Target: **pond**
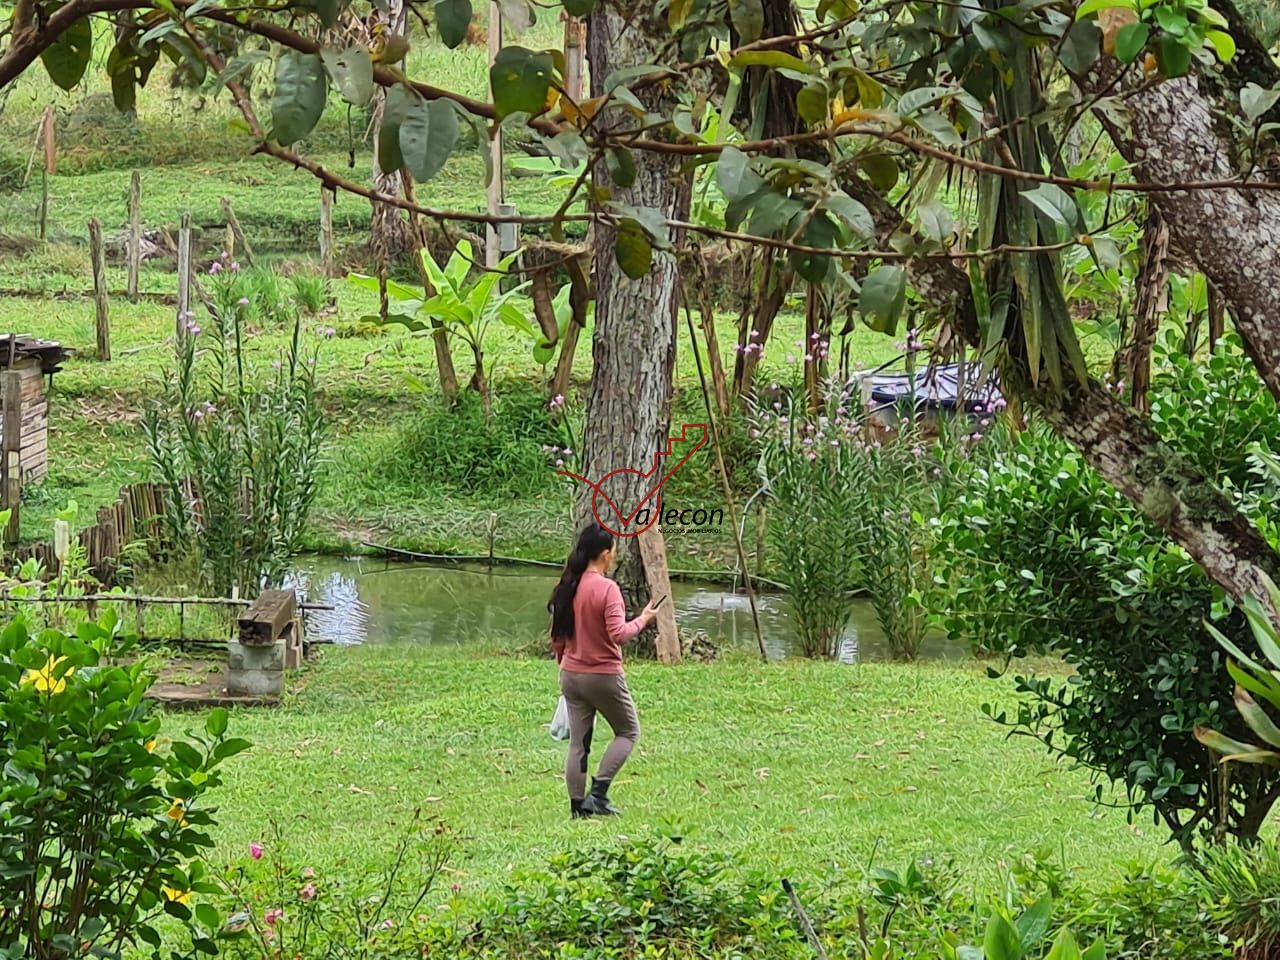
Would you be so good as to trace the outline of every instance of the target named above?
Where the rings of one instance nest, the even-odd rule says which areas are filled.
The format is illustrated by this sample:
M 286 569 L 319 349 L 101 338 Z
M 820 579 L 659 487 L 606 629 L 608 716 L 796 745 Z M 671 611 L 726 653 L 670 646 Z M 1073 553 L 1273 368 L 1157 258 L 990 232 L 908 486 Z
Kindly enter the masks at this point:
M 544 637 L 547 625 L 546 601 L 559 573 L 549 569 L 525 568 L 474 569 L 446 568 L 363 558 L 304 557 L 299 560 L 291 582 L 311 601 L 334 606 L 333 611 L 314 611 L 307 615 L 306 634 L 309 638 L 344 644 L 398 642 L 453 644 L 475 637 L 510 640 L 519 645 Z M 757 649 L 747 597 L 707 583 L 673 582 L 673 597 L 678 621 L 685 630 L 701 631 L 732 646 Z M 857 599 L 843 640 L 841 659 L 847 662 L 887 659 L 889 653 L 869 602 Z M 787 597 L 776 592 L 756 596 L 766 648 L 770 658 L 783 658 L 794 653 L 795 626 Z M 927 639 L 921 656 L 929 658 L 966 657 L 968 650 L 947 643 L 939 637 Z

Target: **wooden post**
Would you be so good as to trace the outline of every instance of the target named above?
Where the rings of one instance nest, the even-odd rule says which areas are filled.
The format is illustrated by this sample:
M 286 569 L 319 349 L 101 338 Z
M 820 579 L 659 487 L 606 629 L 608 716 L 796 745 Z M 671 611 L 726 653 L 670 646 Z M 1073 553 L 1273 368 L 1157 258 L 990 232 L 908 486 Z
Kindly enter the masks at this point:
M 191 251 L 191 216 L 189 212 L 183 214 L 179 231 L 177 264 L 178 276 L 178 294 L 177 333 L 179 340 L 184 333 L 187 315 L 190 311 Z
M 665 543 L 660 523 L 655 523 L 637 537 L 648 587 L 650 598 L 656 600 L 660 599 L 660 592 L 669 589 L 670 581 Z M 674 603 L 669 600 L 659 607 L 656 621 L 657 635 L 655 646 L 659 661 L 664 664 L 679 663 L 683 657 L 674 610 Z
M 3 433 L 0 439 L 3 455 L 0 465 L 0 493 L 1 507 L 10 510 L 9 522 L 5 532 L 5 542 L 10 548 L 18 543 L 20 533 L 21 471 L 22 378 L 19 372 L 6 370 L 0 378 L 0 403 L 3 407 L 2 424 Z
M 564 24 L 564 44 L 565 66 L 564 89 L 566 95 L 576 104 L 581 103 L 583 96 L 583 70 L 585 43 L 585 23 L 580 19 L 561 13 Z
M 321 190 L 320 256 L 323 275 L 327 278 L 331 277 L 333 272 L 333 204 L 334 196 L 333 191 L 322 185 Z
M 490 216 L 497 216 L 499 205 L 504 201 L 503 178 L 503 149 L 501 127 L 492 138 L 490 146 L 493 175 L 488 186 L 487 210 Z M 500 4 L 494 0 L 490 1 L 488 41 L 489 61 L 491 68 L 502 47 L 502 16 Z M 486 226 L 486 265 L 492 269 L 501 260 L 499 235 L 495 224 L 491 222 Z
M 222 209 L 226 218 L 231 237 L 238 246 L 246 263 L 252 265 L 254 260 L 253 253 L 234 211 L 229 198 L 223 197 L 220 201 Z
M 96 324 L 97 356 L 100 361 L 107 361 L 111 360 L 108 308 L 108 297 L 105 273 L 105 252 L 101 224 L 97 217 L 89 221 L 89 229 L 94 290 Z
M 49 179 L 56 171 L 56 139 L 53 108 L 46 105 L 41 120 L 41 138 L 44 150 L 44 165 L 42 169 L 42 191 L 39 215 L 39 238 L 42 242 L 47 239 L 47 221 L 49 201 Z
M 129 197 L 128 273 L 127 295 L 131 303 L 137 303 L 139 299 L 139 277 L 141 258 L 140 188 L 140 174 L 136 170 L 132 172 Z

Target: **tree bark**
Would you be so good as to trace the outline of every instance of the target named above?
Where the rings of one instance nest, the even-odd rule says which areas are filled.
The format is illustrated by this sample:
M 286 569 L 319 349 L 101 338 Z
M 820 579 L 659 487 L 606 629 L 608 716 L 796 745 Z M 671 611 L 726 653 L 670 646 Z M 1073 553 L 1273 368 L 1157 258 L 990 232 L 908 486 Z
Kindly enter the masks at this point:
M 1101 385 L 1093 383 L 1087 388 L 1063 392 L 1039 391 L 1032 396 L 1054 430 L 1080 450 L 1090 465 L 1190 554 L 1212 580 L 1237 599 L 1252 595 L 1271 609 L 1270 595 L 1258 571 L 1280 582 L 1280 557 L 1246 517 L 1238 511 L 1225 495 L 1161 440 L 1144 416 L 1121 404 Z
M 1124 349 L 1122 368 L 1129 381 L 1133 406 L 1140 411 L 1148 412 L 1150 407 L 1148 394 L 1151 374 L 1151 355 L 1161 317 L 1168 309 L 1168 278 L 1169 230 L 1155 205 L 1149 208 L 1143 235 L 1141 264 L 1136 284 L 1137 294 L 1131 340 Z
M 383 259 L 402 255 L 411 245 L 411 235 L 406 221 L 397 207 L 388 204 L 373 202 L 369 244 L 381 263 Z M 385 110 L 387 90 L 379 85 L 375 93 L 372 127 L 375 147 L 373 169 L 373 190 L 390 197 L 401 197 L 403 187 L 400 170 L 385 170 L 378 155 L 377 144 Z M 404 0 L 388 0 L 387 8 L 381 16 L 389 34 L 404 35 L 407 23 L 407 8 Z
M 1224 189 L 1211 191 L 1162 191 L 1149 195 L 1169 229 L 1172 246 L 1189 253 L 1229 308 L 1246 349 L 1271 393 L 1280 399 L 1280 283 L 1275 282 L 1280 256 L 1280 194 L 1273 192 Z M 1171 183 L 1232 178 L 1241 175 L 1232 155 L 1230 140 L 1221 132 L 1226 122 L 1214 114 L 1238 110 L 1233 91 L 1220 89 L 1208 79 L 1188 77 L 1159 83 L 1125 100 L 1130 122 L 1126 129 L 1105 113 L 1099 116 L 1120 153 L 1135 165 L 1135 179 Z M 1113 65 L 1096 70 L 1083 84 L 1087 92 L 1102 92 L 1117 83 Z
M 679 274 L 674 256 L 655 250 L 651 268 L 637 280 L 624 275 L 615 259 L 617 231 L 603 220 L 595 226 L 594 262 L 596 303 L 592 372 L 584 434 L 584 476 L 598 482 L 614 474 L 601 488 L 627 516 L 651 490 L 648 473 L 657 453 L 668 449 L 669 412 L 676 343 Z M 643 13 L 627 17 L 612 3 L 599 3 L 588 21 L 587 51 L 593 97 L 603 95 L 605 81 L 613 71 L 658 61 L 666 25 L 648 24 Z M 647 151 L 635 151 L 635 183 L 625 188 L 611 182 L 605 163 L 594 167 L 595 191 L 607 190 L 615 202 L 654 209 L 667 220 L 687 220 L 690 194 L 678 157 Z M 634 534 L 619 538 L 616 577 L 630 608 L 638 608 L 648 590 L 669 589 L 669 583 L 646 583 L 644 563 Z M 598 498 L 600 514 L 617 533 L 635 534 L 635 525 L 628 526 Z M 584 523 L 592 518 L 592 489 L 584 487 L 576 511 Z M 661 110 L 666 92 L 655 86 L 642 93 L 647 106 Z M 602 117 L 604 125 L 632 123 L 628 114 Z M 669 239 L 678 246 L 680 236 Z

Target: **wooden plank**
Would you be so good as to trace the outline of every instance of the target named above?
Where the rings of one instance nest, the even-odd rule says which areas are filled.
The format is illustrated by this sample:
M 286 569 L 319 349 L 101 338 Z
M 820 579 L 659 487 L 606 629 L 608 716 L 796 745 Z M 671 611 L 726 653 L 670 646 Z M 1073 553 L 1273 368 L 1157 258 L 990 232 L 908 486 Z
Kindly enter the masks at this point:
M 21 389 L 21 373 L 7 371 L 0 375 L 0 405 L 4 409 L 0 418 L 3 423 L 3 437 L 0 445 L 0 507 L 10 510 L 10 519 L 5 534 L 5 544 L 11 546 L 17 543 L 20 535 L 21 470 L 20 461 L 20 426 L 22 414 Z
M 323 275 L 327 278 L 332 276 L 334 263 L 333 250 L 333 191 L 322 185 L 321 190 L 320 258 Z
M 296 596 L 293 590 L 268 590 L 263 592 L 239 618 L 239 643 L 249 645 L 272 644 L 279 640 L 296 615 Z
M 127 296 L 131 303 L 137 303 L 139 298 L 139 277 L 141 258 L 140 189 L 140 173 L 135 169 L 131 175 L 129 202 L 128 265 Z
M 659 524 L 655 523 L 637 537 L 651 601 L 670 594 L 670 578 L 664 537 Z M 674 603 L 669 599 L 658 608 L 656 648 L 659 661 L 664 664 L 673 664 L 681 661 L 682 653 L 674 610 Z

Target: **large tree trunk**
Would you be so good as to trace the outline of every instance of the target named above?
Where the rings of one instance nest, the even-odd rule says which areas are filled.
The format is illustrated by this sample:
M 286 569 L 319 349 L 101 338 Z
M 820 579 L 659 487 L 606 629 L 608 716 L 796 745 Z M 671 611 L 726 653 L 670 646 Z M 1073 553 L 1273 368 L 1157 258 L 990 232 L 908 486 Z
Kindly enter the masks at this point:
M 392 205 L 374 202 L 372 206 L 370 244 L 381 265 L 384 258 L 397 258 L 411 247 L 411 232 L 400 209 Z M 378 155 L 377 144 L 384 114 L 387 90 L 379 85 L 375 94 L 372 127 L 375 147 L 373 169 L 373 187 L 376 192 L 392 197 L 400 197 L 403 189 L 400 170 L 384 170 Z M 389 0 L 385 12 L 380 15 L 389 33 L 403 35 L 407 25 L 407 9 L 404 0 Z
M 679 274 L 674 256 L 656 251 L 650 270 L 639 279 L 630 279 L 619 269 L 615 257 L 617 232 L 608 222 L 596 224 L 594 255 L 596 305 L 593 344 L 593 366 L 584 433 L 584 475 L 598 482 L 613 473 L 602 487 L 626 518 L 651 491 L 651 478 L 645 475 L 653 468 L 656 454 L 668 448 L 670 402 L 676 343 Z M 660 41 L 666 29 L 646 23 L 643 12 L 626 17 L 611 3 L 599 3 L 589 17 L 587 49 L 593 97 L 603 95 L 605 81 L 614 70 L 660 61 Z M 610 191 L 613 200 L 630 206 L 654 208 L 664 219 L 687 220 L 689 205 L 687 178 L 681 176 L 679 158 L 655 152 L 635 150 L 636 178 L 629 188 L 612 183 L 604 164 L 595 165 L 594 187 Z M 620 537 L 618 566 L 615 575 L 630 608 L 636 609 L 647 595 L 670 592 L 663 570 L 650 581 L 635 536 Z M 612 514 L 603 497 L 595 499 L 599 514 L 616 533 L 635 534 L 637 527 Z M 577 513 L 585 521 L 592 517 L 592 489 L 584 488 Z M 634 123 L 630 115 L 620 113 L 603 118 L 605 125 Z M 641 96 L 656 101 L 667 94 L 655 85 Z

